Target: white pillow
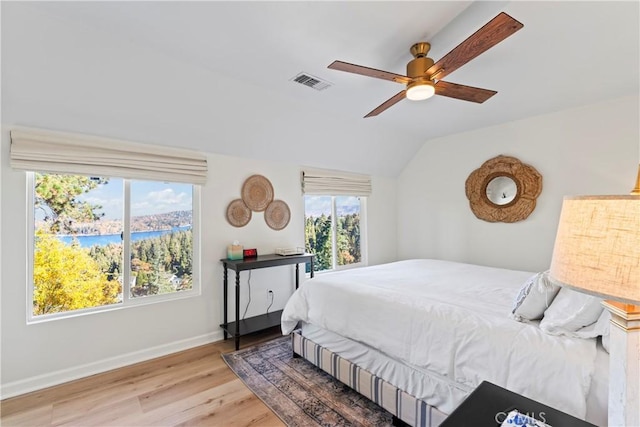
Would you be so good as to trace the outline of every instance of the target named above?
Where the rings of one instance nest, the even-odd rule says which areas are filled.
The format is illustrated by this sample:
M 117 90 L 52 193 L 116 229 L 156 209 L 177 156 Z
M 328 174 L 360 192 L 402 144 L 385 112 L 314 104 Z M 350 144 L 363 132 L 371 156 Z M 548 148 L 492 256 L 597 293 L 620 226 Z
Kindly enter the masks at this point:
M 577 336 L 583 338 L 594 338 L 601 336 L 602 345 L 605 351 L 609 354 L 610 328 L 611 312 L 604 308 L 597 322 L 589 326 L 583 328 L 576 331 Z
M 560 286 L 551 283 L 548 276 L 548 272 L 541 272 L 529 278 L 523 285 L 514 303 L 513 309 L 511 313 L 511 317 L 518 321 L 535 320 L 541 319 L 545 311 L 550 305 L 560 290 Z
M 602 335 L 602 343 L 604 350 L 608 353 L 610 353 L 610 333 L 608 332 L 604 335 Z
M 540 323 L 540 328 L 544 331 L 552 335 L 558 335 L 577 336 L 576 331 L 597 322 L 604 308 L 601 303 L 603 299 L 573 290 L 564 286 L 559 292 L 550 306 L 544 313 L 544 317 Z
M 602 336 L 604 341 L 604 337 L 609 335 L 609 328 L 611 316 L 609 310 L 603 309 L 601 313 L 596 322 L 584 327 L 579 329 L 575 332 L 575 336 L 581 338 L 597 338 L 598 336 Z

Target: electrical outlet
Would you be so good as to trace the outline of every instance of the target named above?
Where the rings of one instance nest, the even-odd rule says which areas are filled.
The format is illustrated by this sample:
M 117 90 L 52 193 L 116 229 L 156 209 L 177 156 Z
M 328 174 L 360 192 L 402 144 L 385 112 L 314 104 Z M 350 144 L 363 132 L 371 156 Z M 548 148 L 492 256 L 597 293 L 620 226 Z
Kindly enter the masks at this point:
M 272 298 L 274 297 L 274 293 L 273 290 L 269 289 L 267 289 L 267 298 Z

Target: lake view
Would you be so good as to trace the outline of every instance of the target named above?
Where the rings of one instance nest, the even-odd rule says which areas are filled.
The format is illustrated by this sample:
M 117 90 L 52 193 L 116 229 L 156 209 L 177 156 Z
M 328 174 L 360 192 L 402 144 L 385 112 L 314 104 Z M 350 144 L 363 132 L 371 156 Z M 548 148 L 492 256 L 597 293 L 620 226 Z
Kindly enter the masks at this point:
M 87 235 L 67 236 L 57 236 L 60 240 L 67 244 L 70 244 L 74 238 L 78 241 L 81 247 L 90 247 L 96 245 L 105 246 L 111 243 L 120 243 L 122 240 L 120 234 L 109 234 L 107 235 Z M 136 232 L 131 233 L 131 240 L 134 241 L 157 237 L 162 235 L 191 229 L 191 226 L 185 226 L 172 229 L 154 231 Z

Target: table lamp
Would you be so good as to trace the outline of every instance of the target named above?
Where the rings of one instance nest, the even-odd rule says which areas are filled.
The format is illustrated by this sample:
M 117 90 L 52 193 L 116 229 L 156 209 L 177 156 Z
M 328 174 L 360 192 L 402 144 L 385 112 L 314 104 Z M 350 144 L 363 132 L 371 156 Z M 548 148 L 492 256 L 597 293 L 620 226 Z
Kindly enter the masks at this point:
M 638 174 L 635 186 L 632 190 L 631 193 L 633 195 L 640 195 L 640 166 L 639 164 L 638 173 Z
M 610 340 L 610 366 L 608 420 L 609 426 L 640 426 L 640 305 L 640 227 L 640 194 L 614 196 L 592 196 L 564 197 L 550 270 L 550 274 L 553 279 L 576 290 L 606 298 L 603 304 L 611 313 Z

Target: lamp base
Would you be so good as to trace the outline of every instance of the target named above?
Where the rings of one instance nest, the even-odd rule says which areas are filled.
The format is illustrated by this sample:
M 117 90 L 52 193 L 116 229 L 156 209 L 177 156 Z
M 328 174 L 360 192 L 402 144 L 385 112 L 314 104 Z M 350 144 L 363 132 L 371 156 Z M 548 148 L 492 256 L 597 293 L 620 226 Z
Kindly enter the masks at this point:
M 640 166 L 639 164 L 637 180 L 634 189 L 632 189 L 631 194 L 634 195 L 640 195 Z
M 611 315 L 610 340 L 610 363 L 608 413 L 608 426 L 640 426 L 640 306 L 607 300 L 603 302 L 604 307 L 610 311 Z

